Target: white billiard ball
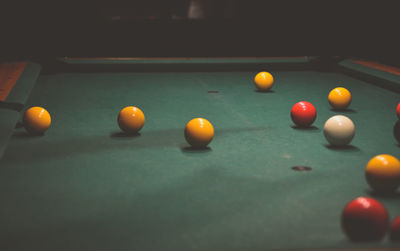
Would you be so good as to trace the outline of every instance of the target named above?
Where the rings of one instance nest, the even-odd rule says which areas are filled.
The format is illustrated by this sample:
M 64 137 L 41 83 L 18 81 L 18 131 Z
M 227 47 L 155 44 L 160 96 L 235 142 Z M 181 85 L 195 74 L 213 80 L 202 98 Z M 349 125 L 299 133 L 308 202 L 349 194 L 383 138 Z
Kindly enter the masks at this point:
M 324 133 L 325 137 L 331 146 L 343 146 L 349 144 L 352 140 L 355 134 L 355 128 L 354 124 L 351 119 L 345 116 L 341 115 L 337 115 L 332 117 L 327 120 L 324 126 Z

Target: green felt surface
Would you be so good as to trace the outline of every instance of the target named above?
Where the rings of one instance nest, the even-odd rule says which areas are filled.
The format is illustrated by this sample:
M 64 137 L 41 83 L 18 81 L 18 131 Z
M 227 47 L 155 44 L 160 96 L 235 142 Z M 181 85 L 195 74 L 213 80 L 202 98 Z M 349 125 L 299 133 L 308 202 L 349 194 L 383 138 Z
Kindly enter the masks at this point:
M 1 102 L 0 105 L 0 160 L 3 153 L 7 146 L 7 143 L 9 139 L 12 134 L 17 121 L 19 117 L 19 113 L 13 110 L 11 110 L 1 106 Z
M 373 196 L 385 204 L 392 218 L 400 212 L 399 193 L 384 197 L 371 194 L 364 178 L 364 168 L 369 159 L 377 154 L 386 153 L 399 157 L 399 148 L 392 134 L 392 128 L 396 121 L 394 110 L 398 97 L 395 93 L 341 74 L 309 71 L 273 72 L 276 82 L 272 92 L 262 93 L 254 91 L 252 79 L 256 72 L 68 73 L 41 75 L 27 104 L 45 106 L 52 115 L 53 124 L 43 137 L 30 137 L 21 129 L 16 129 L 0 162 L 0 196 L 2 203 L 0 210 L 0 248 L 7 250 L 218 250 L 271 250 L 337 248 L 400 248 L 400 244 L 390 243 L 387 239 L 379 243 L 350 243 L 340 229 L 340 214 L 346 203 L 357 196 Z M 344 112 L 356 124 L 356 135 L 350 147 L 333 150 L 326 145 L 322 130 L 324 122 L 332 115 L 343 114 L 331 110 L 327 101 L 328 92 L 338 85 L 346 87 L 354 94 L 351 109 Z M 187 148 L 183 135 L 184 125 L 193 117 L 206 117 L 215 126 L 215 137 L 208 150 L 196 151 Z M 146 123 L 139 137 L 126 137 L 120 133 L 117 123 L 118 111 L 129 104 L 140 107 L 146 115 Z M 289 114 L 292 105 L 301 100 L 311 101 L 316 107 L 318 112 L 315 128 L 308 130 L 293 129 Z M 290 167 L 304 164 L 313 168 L 311 172 L 295 172 Z

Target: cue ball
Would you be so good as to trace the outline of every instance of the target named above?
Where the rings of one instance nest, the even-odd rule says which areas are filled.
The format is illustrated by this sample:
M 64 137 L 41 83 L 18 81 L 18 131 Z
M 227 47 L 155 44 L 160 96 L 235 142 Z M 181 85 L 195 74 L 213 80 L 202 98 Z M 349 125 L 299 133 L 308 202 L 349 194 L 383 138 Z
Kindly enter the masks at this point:
M 201 118 L 194 118 L 187 123 L 184 133 L 186 141 L 192 146 L 198 148 L 203 148 L 207 146 L 212 140 L 214 135 L 214 129 L 212 125 L 207 119 Z
M 138 133 L 144 125 L 145 121 L 145 117 L 143 112 L 138 108 L 133 106 L 130 106 L 123 108 L 120 112 L 118 116 L 118 124 L 121 130 L 127 133 Z
M 374 199 L 366 197 L 358 197 L 347 204 L 342 212 L 341 221 L 342 228 L 347 236 L 354 241 L 375 241 L 380 240 L 383 238 L 387 231 L 389 223 L 389 217 L 387 212 L 383 205 L 378 201 Z
M 291 110 L 291 118 L 292 120 L 297 126 L 302 127 L 306 127 L 311 126 L 311 124 L 315 121 L 317 113 L 315 108 L 310 102 L 304 101 L 300 101 L 293 106 Z
M 396 218 L 393 222 L 390 231 L 390 240 L 395 241 L 400 241 L 400 215 L 396 217 Z
M 32 107 L 27 110 L 26 111 L 23 118 L 23 123 L 26 130 L 31 134 L 43 134 L 49 127 L 51 123 L 51 117 L 48 111 L 45 109 L 41 107 Z
M 367 163 L 365 171 L 366 180 L 372 189 L 378 192 L 394 192 L 400 185 L 400 161 L 392 155 L 385 154 L 381 154 L 374 157 Z
M 345 116 L 341 115 L 336 115 L 328 119 L 324 125 L 324 134 L 326 139 L 329 143 L 330 145 L 335 146 L 343 146 L 349 144 L 352 140 L 355 134 L 355 128 L 353 123 L 352 120 Z
M 328 100 L 331 106 L 335 109 L 344 109 L 348 107 L 350 105 L 352 98 L 350 91 L 345 88 L 341 87 L 337 87 L 330 91 L 329 95 L 328 96 Z
M 271 73 L 267 72 L 260 72 L 255 76 L 254 81 L 254 83 L 259 91 L 268 91 L 272 87 L 274 83 L 274 79 Z

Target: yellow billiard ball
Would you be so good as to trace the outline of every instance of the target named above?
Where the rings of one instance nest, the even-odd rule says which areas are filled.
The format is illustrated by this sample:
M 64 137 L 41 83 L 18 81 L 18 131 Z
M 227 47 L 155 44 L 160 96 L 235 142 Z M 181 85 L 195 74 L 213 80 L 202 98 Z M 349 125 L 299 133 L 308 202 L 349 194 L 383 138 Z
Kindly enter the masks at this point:
M 272 75 L 268 72 L 261 72 L 257 74 L 254 79 L 254 82 L 258 90 L 263 91 L 268 91 L 272 87 L 274 83 L 274 79 Z
M 49 127 L 51 123 L 51 117 L 48 111 L 45 109 L 41 107 L 32 107 L 28 109 L 27 109 L 24 115 L 23 120 L 23 124 L 25 128 L 29 133 L 34 134 L 43 134 Z
M 345 88 L 341 87 L 337 87 L 330 91 L 329 95 L 328 96 L 328 100 L 331 106 L 335 109 L 344 109 L 348 107 L 350 105 L 352 98 L 350 91 Z
M 393 192 L 399 187 L 400 183 L 400 161 L 393 156 L 386 154 L 382 154 L 374 157 L 368 162 L 366 168 L 365 172 L 366 176 L 366 180 L 373 189 L 378 192 Z
M 207 146 L 212 140 L 214 136 L 214 129 L 211 123 L 207 120 L 203 118 L 195 118 L 188 122 L 185 128 L 185 132 L 184 133 L 186 141 L 192 146 L 198 148 L 202 148 Z
M 138 133 L 144 125 L 145 121 L 145 117 L 143 112 L 138 108 L 133 106 L 129 106 L 124 108 L 119 112 L 118 119 L 118 124 L 121 130 L 127 133 Z

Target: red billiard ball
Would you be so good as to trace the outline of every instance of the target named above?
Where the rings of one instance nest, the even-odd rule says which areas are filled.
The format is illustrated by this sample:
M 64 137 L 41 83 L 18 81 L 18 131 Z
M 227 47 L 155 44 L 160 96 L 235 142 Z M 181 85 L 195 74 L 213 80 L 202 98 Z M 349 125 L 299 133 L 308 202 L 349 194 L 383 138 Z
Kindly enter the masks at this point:
M 291 110 L 291 116 L 292 120 L 297 126 L 302 127 L 307 127 L 309 126 L 315 121 L 316 117 L 316 110 L 314 106 L 309 102 L 305 101 L 300 101 L 293 106 Z
M 392 227 L 391 225 L 390 235 L 390 239 L 393 241 L 400 241 L 400 214 L 393 222 Z
M 342 213 L 341 221 L 342 227 L 344 231 L 349 238 L 354 241 L 377 241 L 382 239 L 386 233 L 388 228 L 389 220 L 388 214 L 386 210 L 382 204 L 378 201 L 374 199 L 366 197 L 358 197 L 347 204 L 344 209 Z
M 398 118 L 400 119 L 400 102 L 399 102 L 396 109 L 396 113 Z

